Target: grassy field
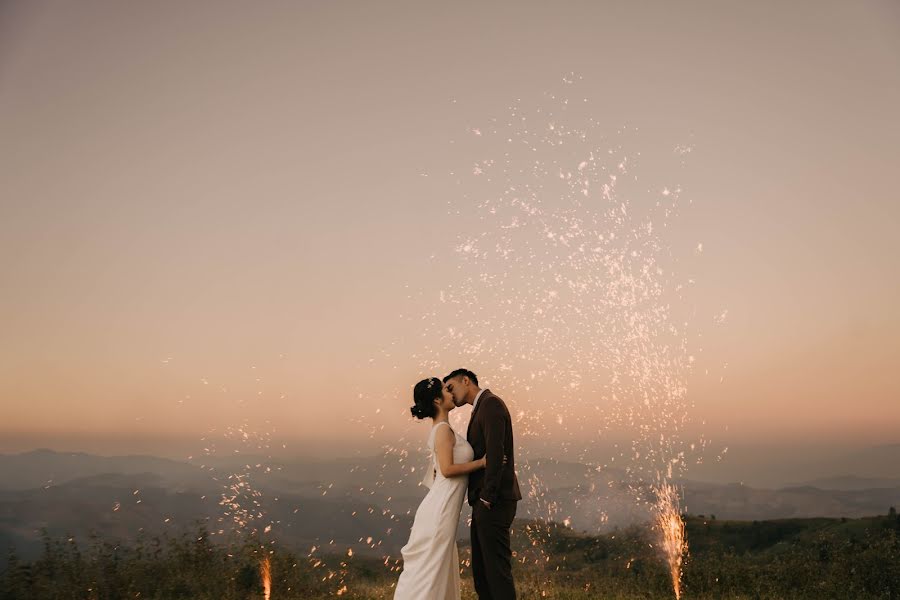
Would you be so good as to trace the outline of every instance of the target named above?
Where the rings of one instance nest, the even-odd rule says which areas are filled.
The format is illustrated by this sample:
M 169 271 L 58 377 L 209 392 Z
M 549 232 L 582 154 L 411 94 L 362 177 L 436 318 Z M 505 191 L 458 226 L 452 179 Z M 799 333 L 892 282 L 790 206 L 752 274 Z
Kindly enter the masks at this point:
M 0 600 L 111 600 L 125 598 L 155 599 L 244 600 L 263 598 L 259 562 L 268 553 L 272 568 L 272 600 L 311 600 L 328 598 L 391 599 L 400 566 L 375 556 L 299 555 L 289 549 L 247 540 L 232 546 L 213 544 L 202 530 L 195 535 L 173 539 L 147 536 L 126 547 L 107 540 L 45 540 L 44 555 L 32 562 L 19 561 L 13 552 L 0 576 Z M 900 599 L 900 520 L 893 514 L 862 519 L 794 519 L 754 522 L 721 521 L 698 516 L 685 519 L 690 552 L 684 566 L 683 597 L 703 599 Z M 647 527 L 635 527 L 601 536 L 579 534 L 559 525 L 518 521 L 514 528 L 515 576 L 520 598 L 548 598 L 565 600 L 605 598 L 615 600 L 674 598 L 671 577 L 656 547 L 655 533 Z M 461 541 L 463 599 L 475 599 L 465 544 Z
M 691 549 L 683 569 L 683 597 L 709 599 L 900 598 L 900 521 L 893 515 L 860 519 L 791 519 L 755 522 L 717 521 L 713 518 L 689 517 L 686 521 L 687 536 Z M 674 598 L 671 579 L 656 546 L 653 531 L 636 527 L 604 536 L 582 536 L 562 527 L 531 524 L 542 543 L 536 548 L 528 548 L 530 540 L 520 532 L 515 542 L 518 558 L 514 572 L 520 598 L 584 599 L 607 598 L 616 600 Z M 353 598 L 391 599 L 395 576 L 384 578 L 370 573 L 362 578 L 351 572 L 347 579 L 358 584 L 348 586 Z M 463 566 L 463 599 L 475 599 L 469 571 Z

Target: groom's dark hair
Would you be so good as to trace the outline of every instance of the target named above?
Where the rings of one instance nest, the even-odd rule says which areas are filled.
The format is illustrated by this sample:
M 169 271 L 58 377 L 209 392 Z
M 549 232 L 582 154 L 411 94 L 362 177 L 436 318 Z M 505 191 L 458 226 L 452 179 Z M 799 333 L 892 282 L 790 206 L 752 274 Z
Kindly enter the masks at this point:
M 478 386 L 478 380 L 476 375 L 472 372 L 466 369 L 457 369 L 452 372 L 443 378 L 443 382 L 445 383 L 451 379 L 461 376 L 465 376 L 469 378 L 475 386 Z

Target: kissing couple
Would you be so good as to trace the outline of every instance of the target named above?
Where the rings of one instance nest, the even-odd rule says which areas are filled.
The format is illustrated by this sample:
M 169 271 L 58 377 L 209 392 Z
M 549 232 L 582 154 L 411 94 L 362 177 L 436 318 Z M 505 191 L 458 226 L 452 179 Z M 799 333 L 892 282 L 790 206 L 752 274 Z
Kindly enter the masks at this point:
M 420 420 L 431 419 L 432 425 L 427 443 L 431 458 L 431 468 L 427 468 L 424 483 L 429 489 L 416 511 L 408 542 L 401 550 L 404 565 L 395 589 L 394 600 L 457 600 L 461 597 L 458 547 L 456 535 L 463 500 L 466 496 L 472 509 L 471 530 L 472 570 L 475 590 L 480 600 L 515 600 L 516 592 L 511 570 L 512 564 L 510 530 L 521 495 L 515 471 L 513 434 L 510 414 L 503 400 L 489 390 L 480 388 L 476 374 L 466 369 L 457 369 L 442 379 L 427 378 L 414 385 L 412 415 Z M 453 431 L 449 423 L 449 412 L 466 404 L 473 406 L 465 438 Z

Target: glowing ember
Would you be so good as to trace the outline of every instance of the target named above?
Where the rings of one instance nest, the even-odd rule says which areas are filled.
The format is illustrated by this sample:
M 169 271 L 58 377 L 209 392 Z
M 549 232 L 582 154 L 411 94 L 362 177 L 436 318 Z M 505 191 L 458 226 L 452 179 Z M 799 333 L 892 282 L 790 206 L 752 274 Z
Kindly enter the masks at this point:
M 687 552 L 684 524 L 680 514 L 679 499 L 675 486 L 667 482 L 664 482 L 656 488 L 657 498 L 655 506 L 656 518 L 656 524 L 662 535 L 662 548 L 669 567 L 676 599 L 681 597 L 681 579 L 683 558 Z
M 260 570 L 264 591 L 264 596 L 265 600 L 270 600 L 271 584 L 271 569 L 269 557 L 265 557 L 260 564 Z

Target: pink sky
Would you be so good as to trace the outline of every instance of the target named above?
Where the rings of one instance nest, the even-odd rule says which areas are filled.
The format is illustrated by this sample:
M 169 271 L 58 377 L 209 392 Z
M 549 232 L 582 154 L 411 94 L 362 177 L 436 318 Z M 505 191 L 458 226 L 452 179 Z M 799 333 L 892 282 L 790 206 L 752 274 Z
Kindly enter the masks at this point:
M 435 186 L 434 177 L 469 157 L 452 141 L 503 113 L 516 98 L 536 101 L 566 73 L 577 72 L 591 113 L 603 128 L 639 127 L 645 146 L 691 142 L 691 172 L 682 183 L 694 206 L 672 235 L 675 248 L 704 247 L 703 260 L 692 264 L 697 315 L 728 313 L 727 327 L 704 327 L 700 367 L 690 383 L 696 418 L 719 436 L 762 443 L 791 441 L 900 442 L 900 386 L 895 375 L 900 341 L 900 298 L 897 171 L 900 154 L 900 11 L 893 2 L 711 3 L 604 6 L 600 3 L 427 6 L 404 3 L 258 4 L 223 2 L 125 4 L 93 2 L 5 2 L 0 9 L 0 311 L 4 315 L 0 361 L 3 451 L 109 442 L 109 451 L 148 450 L 140 439 L 190 439 L 245 418 L 258 427 L 270 420 L 286 440 L 360 442 L 360 429 L 347 423 L 373 409 L 358 389 L 407 390 L 420 374 L 420 365 L 386 359 L 382 350 L 396 340 L 415 340 L 419 324 L 398 315 L 427 312 L 435 296 L 419 296 L 424 281 L 453 287 L 456 266 L 427 258 L 452 248 L 456 233 L 481 226 L 471 213 L 453 214 L 461 190 Z M 379 400 L 404 432 L 408 397 Z M 492 355 L 472 367 L 489 380 L 505 359 Z M 528 410 L 556 392 L 546 383 Z M 446 355 L 446 371 L 466 359 Z

